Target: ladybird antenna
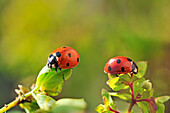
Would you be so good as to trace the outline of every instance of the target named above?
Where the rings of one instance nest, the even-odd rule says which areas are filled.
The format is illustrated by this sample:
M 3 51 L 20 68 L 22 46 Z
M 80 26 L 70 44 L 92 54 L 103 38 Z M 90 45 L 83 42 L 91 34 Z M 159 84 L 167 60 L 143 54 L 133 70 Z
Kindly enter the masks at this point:
M 61 72 L 63 76 L 63 80 L 65 83 L 65 79 L 63 71 L 62 71 L 60 67 L 59 69 Z

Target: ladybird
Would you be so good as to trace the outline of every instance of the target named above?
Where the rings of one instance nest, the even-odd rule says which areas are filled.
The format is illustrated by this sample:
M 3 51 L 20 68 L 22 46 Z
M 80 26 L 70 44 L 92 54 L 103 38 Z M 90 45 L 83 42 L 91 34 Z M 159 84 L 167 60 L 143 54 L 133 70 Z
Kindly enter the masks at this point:
M 67 69 L 72 68 L 78 65 L 80 60 L 80 57 L 77 51 L 74 49 L 70 47 L 61 47 L 56 49 L 49 55 L 47 63 L 47 66 L 50 68 L 54 68 L 56 71 L 56 73 L 58 68 L 59 68 L 62 73 L 63 73 L 61 70 L 62 69 Z M 63 74 L 63 78 L 64 78 L 64 74 Z
M 123 74 L 132 73 L 137 74 L 138 72 L 138 68 L 137 66 L 130 58 L 121 56 L 116 56 L 118 57 L 114 57 L 109 60 L 106 64 L 104 68 L 104 72 L 110 74 Z

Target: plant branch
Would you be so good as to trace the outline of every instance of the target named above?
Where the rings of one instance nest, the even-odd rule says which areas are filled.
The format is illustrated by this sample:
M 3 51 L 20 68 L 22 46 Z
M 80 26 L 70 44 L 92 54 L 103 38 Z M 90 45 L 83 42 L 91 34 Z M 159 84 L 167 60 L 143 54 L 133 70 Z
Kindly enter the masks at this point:
M 10 103 L 6 105 L 3 105 L 5 106 L 0 109 L 0 113 L 6 112 L 8 110 L 13 107 L 17 105 L 21 102 L 19 98 L 16 98 L 15 100 Z
M 20 96 L 16 97 L 16 99 L 8 104 L 6 105 L 5 103 L 4 107 L 3 107 L 0 109 L 0 113 L 1 113 L 5 112 L 6 113 L 6 111 L 19 104 L 22 103 L 23 100 L 26 100 L 26 98 L 32 95 L 32 91 L 29 92 L 23 95 L 18 95 Z
M 148 99 L 139 99 L 141 100 L 136 100 L 136 102 L 139 102 L 144 101 L 148 102 Z
M 130 107 L 129 105 L 128 113 L 130 113 L 132 109 L 132 108 L 134 105 L 135 103 L 136 105 L 136 99 L 134 99 L 134 95 L 133 86 L 133 73 L 131 73 L 131 82 L 128 84 L 130 88 L 132 97 L 131 100 Z

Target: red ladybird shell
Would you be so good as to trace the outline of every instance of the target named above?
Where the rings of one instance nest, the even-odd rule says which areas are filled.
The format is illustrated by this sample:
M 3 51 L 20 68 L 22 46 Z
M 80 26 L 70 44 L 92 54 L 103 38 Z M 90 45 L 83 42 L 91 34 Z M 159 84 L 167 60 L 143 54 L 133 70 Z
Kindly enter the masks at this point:
M 59 54 L 59 56 L 57 56 L 58 66 L 59 68 L 66 69 L 72 68 L 76 66 L 77 65 L 78 65 L 80 58 L 78 52 L 74 49 L 70 47 L 61 47 L 56 49 L 50 54 Z
M 132 72 L 136 74 L 137 74 L 138 70 L 138 68 L 136 64 L 129 58 L 128 57 L 118 56 L 119 57 L 114 57 L 109 60 L 106 64 L 104 68 L 104 72 L 106 73 L 113 74 L 124 74 Z

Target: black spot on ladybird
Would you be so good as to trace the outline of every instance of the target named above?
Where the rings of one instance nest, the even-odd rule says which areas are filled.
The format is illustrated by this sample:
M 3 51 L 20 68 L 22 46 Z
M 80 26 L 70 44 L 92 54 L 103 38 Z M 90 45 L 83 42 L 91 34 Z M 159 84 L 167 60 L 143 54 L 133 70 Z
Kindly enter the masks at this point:
M 50 54 L 49 58 L 50 58 L 54 55 Z
M 67 63 L 67 68 L 69 65 L 69 63 Z
M 61 53 L 60 52 L 56 52 L 56 56 L 59 57 L 61 56 Z
M 111 66 L 108 66 L 108 71 L 111 71 Z
M 124 67 L 121 67 L 122 72 L 126 71 L 124 69 Z
M 77 58 L 77 62 L 79 62 L 79 58 Z
M 67 48 L 65 46 L 62 48 Z
M 117 59 L 117 62 L 118 64 L 122 62 L 121 61 L 120 59 Z
M 129 58 L 126 59 L 131 62 L 132 60 Z
M 71 53 L 69 53 L 68 56 L 71 57 Z

